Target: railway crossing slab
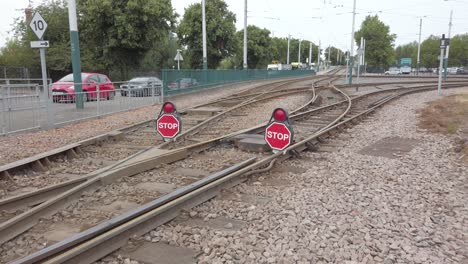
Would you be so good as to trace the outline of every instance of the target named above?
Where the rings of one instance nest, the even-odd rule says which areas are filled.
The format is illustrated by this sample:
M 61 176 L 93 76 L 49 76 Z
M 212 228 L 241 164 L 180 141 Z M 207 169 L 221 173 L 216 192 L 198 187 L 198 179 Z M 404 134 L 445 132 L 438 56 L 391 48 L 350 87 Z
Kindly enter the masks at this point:
M 269 151 L 269 146 L 263 138 L 259 139 L 261 138 L 246 138 L 238 141 L 236 145 L 238 146 L 238 148 L 244 151 L 251 152 L 265 152 Z

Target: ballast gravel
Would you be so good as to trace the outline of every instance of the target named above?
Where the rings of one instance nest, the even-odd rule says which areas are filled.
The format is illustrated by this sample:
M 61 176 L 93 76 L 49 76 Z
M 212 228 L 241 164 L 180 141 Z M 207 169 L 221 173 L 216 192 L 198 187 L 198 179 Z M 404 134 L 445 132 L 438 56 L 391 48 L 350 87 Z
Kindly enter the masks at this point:
M 429 133 L 417 127 L 417 110 L 425 106 L 425 102 L 438 99 L 435 91 L 405 96 L 379 110 L 365 121 L 345 131 L 336 141 L 345 144 L 333 152 L 302 153 L 299 159 L 290 160 L 276 166 L 295 169 L 276 170 L 257 175 L 246 183 L 229 190 L 237 199 L 219 197 L 192 209 L 187 216 L 207 220 L 220 217 L 246 222 L 240 230 L 231 230 L 228 224 L 222 230 L 204 226 L 193 226 L 182 223 L 169 223 L 146 234 L 142 239 L 153 242 L 163 242 L 171 245 L 190 248 L 200 252 L 198 263 L 433 263 L 468 263 L 468 255 L 466 237 L 468 229 L 467 192 L 466 192 L 468 169 L 457 162 L 457 158 L 452 149 L 452 138 Z M 361 154 L 363 148 L 389 136 L 415 140 L 414 148 L 406 153 L 395 152 L 393 158 L 380 157 Z M 268 201 L 263 203 L 244 202 L 243 196 L 257 197 Z M 462 88 L 443 92 L 446 95 L 462 91 Z M 119 256 L 120 261 L 130 261 Z M 117 260 L 110 258 L 111 263 Z
M 117 129 L 153 119 L 160 110 L 161 105 L 155 105 L 102 117 L 97 119 L 92 119 L 58 128 L 26 133 L 9 135 L 0 137 L 0 166 L 12 162 L 70 144 L 85 139 Z M 258 86 L 273 81 L 256 81 L 252 83 L 229 84 L 217 89 L 210 89 L 189 94 L 176 96 L 172 98 L 166 98 L 176 103 L 179 110 L 226 96 Z

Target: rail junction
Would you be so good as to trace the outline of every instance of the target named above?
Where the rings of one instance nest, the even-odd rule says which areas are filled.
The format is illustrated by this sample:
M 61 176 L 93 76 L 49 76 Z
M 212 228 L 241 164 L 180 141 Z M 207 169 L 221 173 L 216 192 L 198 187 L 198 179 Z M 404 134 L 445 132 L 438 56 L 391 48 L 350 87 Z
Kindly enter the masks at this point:
M 375 77 L 363 78 L 360 84 L 349 85 L 337 84 L 345 70 L 338 68 L 327 74 L 273 81 L 238 93 L 180 110 L 181 133 L 171 140 L 164 141 L 156 135 L 155 120 L 150 120 L 101 135 L 22 160 L 0 166 L 0 176 L 12 192 L 0 198 L 0 229 L 1 259 L 12 263 L 92 263 L 100 260 L 124 247 L 137 237 L 142 237 L 167 223 L 176 225 L 182 216 L 189 214 L 194 207 L 203 205 L 227 190 L 233 193 L 239 185 L 303 156 L 308 152 L 317 153 L 331 145 L 342 135 L 364 121 L 372 120 L 373 115 L 388 104 L 412 94 L 433 91 L 438 87 L 431 78 L 387 78 Z M 272 152 L 263 138 L 270 112 L 277 107 L 287 108 L 294 132 L 294 142 L 282 151 Z M 45 179 L 36 190 L 30 191 L 27 183 L 16 187 L 12 178 L 16 175 L 29 176 L 31 185 L 38 178 Z M 468 87 L 468 78 L 451 78 L 443 84 L 444 90 Z M 9 254 L 19 241 L 28 241 L 21 250 L 22 254 Z M 65 229 L 63 237 L 56 234 L 46 236 L 61 228 Z M 206 252 L 202 249 L 204 255 L 210 255 L 212 251 Z M 269 259 L 269 252 L 264 259 Z

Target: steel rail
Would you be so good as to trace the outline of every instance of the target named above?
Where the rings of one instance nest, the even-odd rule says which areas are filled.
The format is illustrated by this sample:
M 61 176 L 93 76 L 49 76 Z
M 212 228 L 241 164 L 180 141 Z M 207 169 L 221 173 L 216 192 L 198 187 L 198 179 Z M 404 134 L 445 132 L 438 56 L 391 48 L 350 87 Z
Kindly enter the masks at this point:
M 126 170 L 129 175 L 133 175 L 142 172 L 137 169 L 131 172 L 128 168 L 121 163 L 108 170 L 102 171 L 93 177 L 88 177 L 79 183 L 75 181 L 68 181 L 68 187 L 64 186 L 67 183 L 63 183 L 54 187 L 47 187 L 32 193 L 25 194 L 21 197 L 16 197 L 15 199 L 25 198 L 29 201 L 34 200 L 35 197 L 40 197 L 45 202 L 12 218 L 0 224 L 0 243 L 5 242 L 14 237 L 26 231 L 35 225 L 35 224 L 40 218 L 53 213 L 60 208 L 64 207 L 70 200 L 77 197 L 83 190 L 95 190 L 101 186 L 110 183 L 102 180 L 103 177 L 108 177 L 105 175 L 111 175 L 118 174 L 118 170 Z M 17 204 L 22 203 L 14 200 L 9 200 L 2 203 L 5 207 L 14 202 Z M 142 160 L 137 164 L 131 165 L 134 167 L 141 163 L 144 164 L 151 162 L 148 160 Z M 172 153 L 183 152 L 184 148 L 169 152 Z M 296 93 L 304 91 L 302 90 L 295 90 L 288 93 Z M 310 89 L 308 86 L 302 89 Z
M 192 148 L 193 148 L 193 146 L 189 146 Z M 220 138 L 218 139 L 222 139 L 224 138 Z M 212 141 L 211 143 L 213 143 Z M 177 151 L 176 149 L 175 151 Z M 309 112 L 310 112 L 310 111 L 309 110 Z M 208 142 L 209 142 L 209 141 L 208 140 Z M 205 144 L 206 144 L 206 143 L 205 142 Z M 144 162 L 144 161 L 143 160 L 143 162 Z M 88 186 L 88 185 L 87 184 L 87 186 Z
M 44 259 L 52 255 L 44 255 L 44 252 L 51 252 L 53 246 L 43 249 L 41 259 L 35 259 L 47 263 L 87 263 L 97 260 L 114 251 L 126 242 L 131 235 L 144 233 L 166 222 L 175 217 L 181 209 L 193 206 L 202 202 L 216 195 L 219 190 L 226 188 L 242 181 L 240 177 L 243 174 L 266 165 L 269 166 L 274 160 L 278 159 L 282 160 L 291 157 L 293 151 L 301 151 L 307 148 L 306 144 L 315 139 L 357 118 L 374 111 L 382 105 L 406 94 L 430 90 L 431 88 L 422 88 L 409 90 L 396 94 L 360 113 L 352 116 L 332 126 L 317 132 L 288 148 L 285 152 L 273 154 L 254 163 L 209 183 L 182 196 L 170 201 L 159 207 L 145 213 L 113 229 L 104 231 L 99 235 L 78 245 L 70 245 L 70 249 L 66 251 L 62 251 L 48 260 Z M 29 258 L 27 257 L 13 263 L 33 263 L 25 261 Z M 41 254 L 34 254 L 36 258 Z M 195 198 L 199 200 L 190 200 Z M 233 181 L 237 179 L 237 183 Z M 158 217 L 155 221 L 154 217 Z

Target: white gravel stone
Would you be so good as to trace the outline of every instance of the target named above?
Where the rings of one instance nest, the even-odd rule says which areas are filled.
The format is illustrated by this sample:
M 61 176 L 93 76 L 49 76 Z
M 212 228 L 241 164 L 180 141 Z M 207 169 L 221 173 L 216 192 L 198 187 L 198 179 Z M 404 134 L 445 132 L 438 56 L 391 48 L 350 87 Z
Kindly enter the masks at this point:
M 468 216 L 465 204 L 467 168 L 457 164 L 451 146 L 451 138 L 428 133 L 416 126 L 417 115 L 416 110 L 424 107 L 424 103 L 438 98 L 434 91 L 406 96 L 391 103 L 375 113 L 367 120 L 346 131 L 345 145 L 336 152 L 326 153 L 304 153 L 302 159 L 285 161 L 286 165 L 306 168 L 307 172 L 296 174 L 292 173 L 270 172 L 259 175 L 247 183 L 232 188 L 231 192 L 272 198 L 266 204 L 251 204 L 236 200 L 214 199 L 195 208 L 199 215 L 206 219 L 222 217 L 248 221 L 240 231 L 221 231 L 209 228 L 200 228 L 200 237 L 196 239 L 203 250 L 199 260 L 208 263 L 231 260 L 228 256 L 240 263 L 444 263 L 461 263 L 467 260 L 465 236 L 468 230 L 464 223 Z M 361 149 L 387 137 L 398 137 L 419 140 L 411 152 L 399 154 L 392 159 L 359 154 Z M 167 225 L 160 228 L 163 239 L 170 241 L 177 227 Z M 194 235 L 189 235 L 184 241 L 176 240 L 178 245 L 194 248 Z M 195 228 L 181 225 L 181 232 Z M 448 90 L 443 94 L 452 94 L 458 90 Z M 282 184 L 273 184 L 274 180 L 281 180 Z

